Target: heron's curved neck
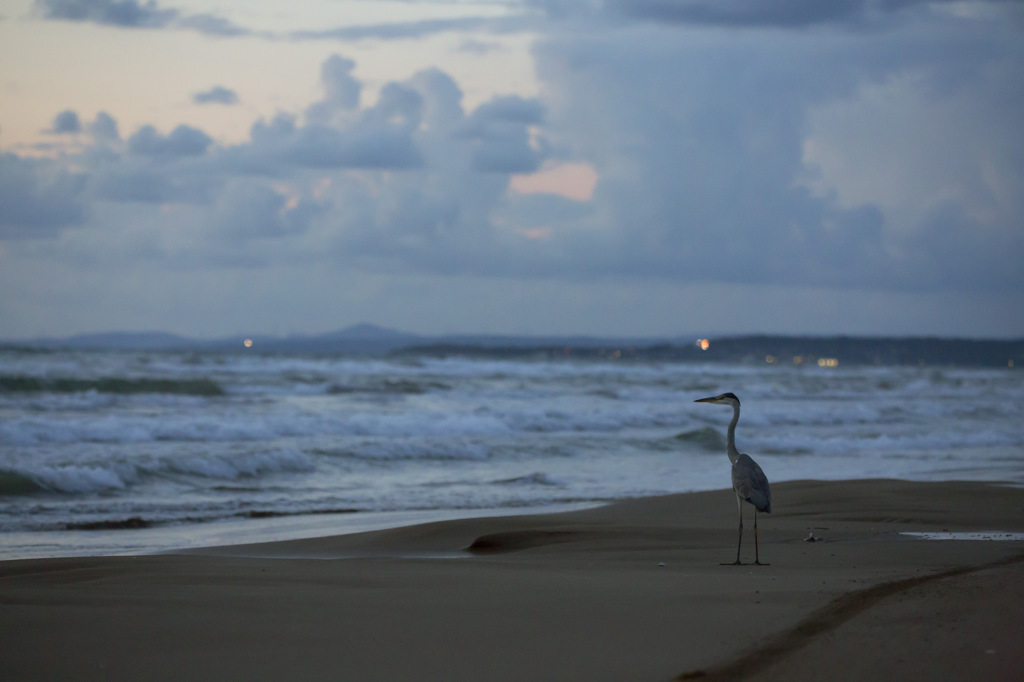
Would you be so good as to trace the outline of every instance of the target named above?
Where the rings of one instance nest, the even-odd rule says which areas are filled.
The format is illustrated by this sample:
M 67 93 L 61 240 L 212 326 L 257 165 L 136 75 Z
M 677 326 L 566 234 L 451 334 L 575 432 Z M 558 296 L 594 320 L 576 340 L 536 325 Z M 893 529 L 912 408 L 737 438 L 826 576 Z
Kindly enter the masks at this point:
M 735 440 L 735 432 L 740 414 L 740 405 L 733 405 L 733 417 L 729 424 L 727 434 L 727 452 L 730 462 L 735 463 L 740 454 L 736 447 Z

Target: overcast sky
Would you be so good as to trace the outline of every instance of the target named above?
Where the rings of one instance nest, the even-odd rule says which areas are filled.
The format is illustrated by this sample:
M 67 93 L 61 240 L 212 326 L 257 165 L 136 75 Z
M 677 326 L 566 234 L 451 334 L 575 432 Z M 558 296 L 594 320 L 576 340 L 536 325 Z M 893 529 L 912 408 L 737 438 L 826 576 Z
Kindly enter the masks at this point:
M 0 339 L 106 331 L 167 331 L 198 337 L 326 332 L 363 321 L 419 333 L 465 332 L 655 336 L 768 333 L 1024 336 L 1024 3 L 1015 1 L 839 0 L 235 0 L 0 0 Z

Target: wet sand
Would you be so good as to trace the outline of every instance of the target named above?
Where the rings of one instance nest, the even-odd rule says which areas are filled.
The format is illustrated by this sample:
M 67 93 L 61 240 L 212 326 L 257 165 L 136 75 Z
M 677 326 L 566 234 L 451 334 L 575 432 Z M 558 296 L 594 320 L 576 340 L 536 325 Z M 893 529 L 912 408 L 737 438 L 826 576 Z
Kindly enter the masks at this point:
M 773 486 L 773 515 L 759 517 L 762 567 L 719 565 L 735 559 L 736 511 L 731 490 L 631 500 L 601 508 L 561 514 L 449 521 L 361 534 L 191 551 L 187 554 L 35 560 L 0 562 L 0 678 L 7 680 L 51 679 L 216 680 L 518 680 L 825 679 L 1023 679 L 1024 669 L 1020 624 L 1024 615 L 1024 541 L 927 541 L 899 533 L 921 531 L 1024 531 L 1024 489 L 973 483 L 914 483 L 887 481 L 789 482 Z M 753 561 L 753 525 L 748 506 L 743 560 Z

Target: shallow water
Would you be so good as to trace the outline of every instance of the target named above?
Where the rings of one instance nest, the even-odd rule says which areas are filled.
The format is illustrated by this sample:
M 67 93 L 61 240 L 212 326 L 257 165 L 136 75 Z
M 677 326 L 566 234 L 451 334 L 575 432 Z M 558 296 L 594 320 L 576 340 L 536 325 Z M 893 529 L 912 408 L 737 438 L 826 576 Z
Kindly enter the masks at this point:
M 1024 541 L 1024 533 L 1000 531 L 981 531 L 979 532 L 904 532 L 900 534 L 930 541 L 984 541 L 1011 542 Z
M 695 398 L 730 390 L 743 400 L 738 445 L 757 459 L 771 480 L 894 477 L 922 480 L 967 479 L 1024 482 L 1024 374 L 1008 369 L 846 368 L 551 361 L 351 358 L 143 352 L 0 352 L 0 557 L 165 549 L 175 542 L 189 546 L 209 529 L 214 542 L 272 527 L 272 520 L 303 518 L 305 524 L 340 533 L 371 513 L 421 516 L 596 503 L 627 497 L 727 487 L 730 481 L 723 434 L 732 412 L 727 407 L 692 404 Z

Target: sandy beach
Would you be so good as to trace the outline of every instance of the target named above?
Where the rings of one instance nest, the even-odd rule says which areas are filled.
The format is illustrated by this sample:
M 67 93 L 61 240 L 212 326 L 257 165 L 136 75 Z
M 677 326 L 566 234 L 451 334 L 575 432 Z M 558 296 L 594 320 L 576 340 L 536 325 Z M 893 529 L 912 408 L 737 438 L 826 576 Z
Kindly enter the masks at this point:
M 1024 489 L 976 483 L 868 481 L 781 483 L 773 487 L 774 514 L 760 517 L 761 559 L 770 566 L 721 566 L 735 557 L 735 497 L 727 490 L 641 499 L 564 514 L 457 520 L 354 535 L 198 550 L 183 554 L 11 561 L 0 563 L 0 677 L 6 680 L 62 679 L 203 680 L 510 680 L 835 679 L 1021 679 L 1024 669 L 1020 624 L 1024 615 L 1024 541 L 926 540 L 903 532 L 1024 532 Z M 748 507 L 743 560 L 753 561 L 752 521 Z

